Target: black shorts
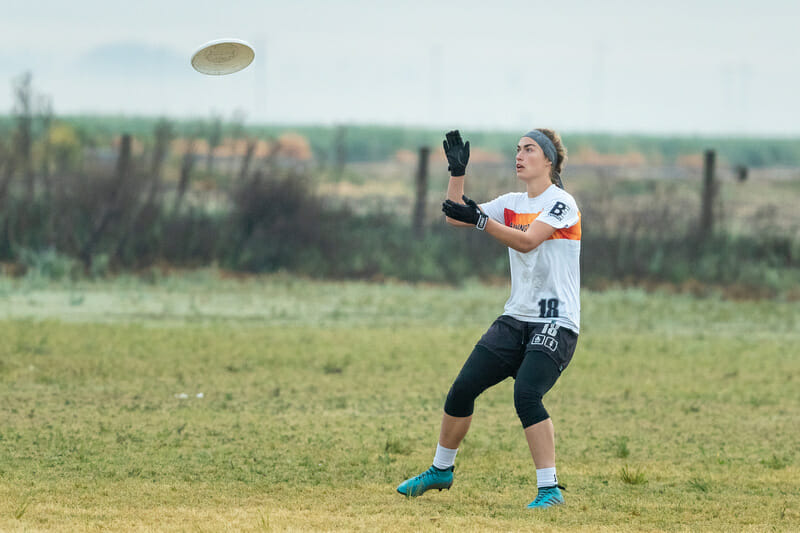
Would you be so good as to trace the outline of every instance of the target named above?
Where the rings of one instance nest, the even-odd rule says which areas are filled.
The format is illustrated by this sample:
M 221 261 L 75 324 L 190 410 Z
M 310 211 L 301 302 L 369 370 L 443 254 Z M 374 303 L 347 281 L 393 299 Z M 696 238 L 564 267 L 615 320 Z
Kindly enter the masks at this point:
M 556 365 L 560 374 L 567 367 L 571 360 L 576 347 L 578 334 L 568 328 L 557 326 L 554 322 L 548 323 L 541 323 L 523 322 L 506 315 L 502 315 L 496 319 L 477 344 L 484 347 L 508 364 L 511 368 L 515 369 L 513 375 L 516 379 L 516 371 L 520 366 L 526 355 L 531 352 L 541 352 L 551 359 Z

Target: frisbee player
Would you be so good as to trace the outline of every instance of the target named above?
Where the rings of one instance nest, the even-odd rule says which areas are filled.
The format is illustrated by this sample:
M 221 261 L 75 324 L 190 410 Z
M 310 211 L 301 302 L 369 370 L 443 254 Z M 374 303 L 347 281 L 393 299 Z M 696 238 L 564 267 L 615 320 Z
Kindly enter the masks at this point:
M 463 194 L 470 142 L 464 143 L 458 131 L 449 131 L 443 144 L 450 171 L 447 198 L 442 207 L 448 224 L 485 233 L 509 247 L 511 290 L 503 312 L 477 342 L 451 387 L 445 401 L 438 443 L 431 468 L 401 483 L 396 490 L 409 497 L 419 496 L 432 489 L 450 489 L 454 481 L 454 468 L 457 451 L 471 424 L 475 400 L 486 389 L 510 377 L 515 379 L 513 400 L 535 466 L 538 491 L 529 508 L 547 508 L 564 502 L 556 471 L 554 425 L 543 403 L 543 398 L 570 363 L 576 346 L 580 324 L 579 271 L 581 220 L 576 201 L 563 187 L 560 176 L 567 155 L 559 134 L 549 129 L 535 129 L 522 135 L 516 146 L 516 175 L 525 185 L 527 191 L 509 193 L 479 205 Z

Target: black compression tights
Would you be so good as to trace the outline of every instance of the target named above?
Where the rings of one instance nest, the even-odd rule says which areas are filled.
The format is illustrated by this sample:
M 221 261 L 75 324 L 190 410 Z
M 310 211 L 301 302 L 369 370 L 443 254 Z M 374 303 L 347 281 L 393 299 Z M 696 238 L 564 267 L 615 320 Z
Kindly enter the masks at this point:
M 515 407 L 524 429 L 550 417 L 542 404 L 542 397 L 553 385 L 560 375 L 556 364 L 542 352 L 529 351 L 516 371 L 513 366 L 496 356 L 483 346 L 477 344 L 450 389 L 444 407 L 445 413 L 454 417 L 463 417 L 472 416 L 475 399 L 485 390 L 511 376 L 515 375 L 514 398 Z

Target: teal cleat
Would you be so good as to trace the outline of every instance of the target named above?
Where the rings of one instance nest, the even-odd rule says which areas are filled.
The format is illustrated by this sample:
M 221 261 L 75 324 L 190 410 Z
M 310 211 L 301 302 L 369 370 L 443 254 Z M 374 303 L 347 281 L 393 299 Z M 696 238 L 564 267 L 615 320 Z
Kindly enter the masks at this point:
M 552 487 L 540 487 L 538 490 L 538 495 L 534 501 L 527 505 L 528 509 L 547 508 L 557 505 L 564 504 L 565 501 L 561 492 L 560 488 L 564 488 L 559 486 L 554 486 Z
M 441 470 L 431 465 L 429 469 L 422 473 L 401 483 L 397 488 L 398 492 L 408 497 L 416 497 L 431 489 L 440 489 L 438 490 L 448 489 L 452 486 L 454 477 L 454 466 L 445 470 Z

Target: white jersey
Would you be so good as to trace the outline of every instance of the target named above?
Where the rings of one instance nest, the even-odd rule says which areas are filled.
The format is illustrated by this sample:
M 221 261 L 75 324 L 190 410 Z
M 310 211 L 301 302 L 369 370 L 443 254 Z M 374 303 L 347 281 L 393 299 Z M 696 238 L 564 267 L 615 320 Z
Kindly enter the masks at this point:
M 577 204 L 570 194 L 553 184 L 539 196 L 530 199 L 525 192 L 505 194 L 480 206 L 490 218 L 507 226 L 525 231 L 535 219 L 557 228 L 552 236 L 529 253 L 521 253 L 509 247 L 511 278 L 511 293 L 503 313 L 521 321 L 544 323 L 554 322 L 578 333 L 580 324 L 580 301 L 579 297 L 580 275 L 579 263 L 581 231 L 581 219 Z

